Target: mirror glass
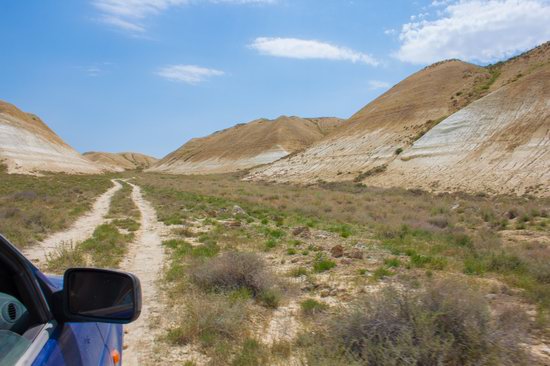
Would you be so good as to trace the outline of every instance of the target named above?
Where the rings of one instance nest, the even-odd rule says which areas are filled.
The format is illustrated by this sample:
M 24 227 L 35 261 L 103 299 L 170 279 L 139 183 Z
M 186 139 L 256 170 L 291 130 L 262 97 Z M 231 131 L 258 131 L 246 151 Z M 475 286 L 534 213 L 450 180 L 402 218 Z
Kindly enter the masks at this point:
M 134 298 L 134 283 L 129 275 L 122 273 L 106 271 L 98 271 L 82 269 L 73 271 L 68 275 L 66 284 L 68 292 L 68 306 L 70 314 L 88 317 L 93 317 L 117 320 L 127 320 L 132 319 L 135 309 Z

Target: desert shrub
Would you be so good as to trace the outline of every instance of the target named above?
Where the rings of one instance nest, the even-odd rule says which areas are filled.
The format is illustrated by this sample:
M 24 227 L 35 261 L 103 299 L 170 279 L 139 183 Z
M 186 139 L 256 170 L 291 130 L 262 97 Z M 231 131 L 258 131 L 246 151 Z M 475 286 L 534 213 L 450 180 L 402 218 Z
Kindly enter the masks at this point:
M 464 264 L 463 262 L 464 267 L 463 271 L 465 274 L 472 275 L 480 275 L 484 274 L 487 270 L 485 262 L 480 258 L 476 256 L 469 256 L 464 259 Z
M 308 274 L 308 270 L 306 268 L 302 267 L 298 267 L 291 269 L 289 272 L 289 276 L 294 277 L 300 277 Z
M 302 301 L 300 305 L 302 313 L 307 316 L 309 316 L 317 314 L 325 311 L 328 307 L 329 306 L 324 303 L 320 302 L 314 299 L 307 299 L 303 301 Z
M 525 333 L 525 318 L 516 316 L 512 311 L 492 319 L 488 305 L 482 294 L 457 281 L 433 283 L 423 290 L 401 292 L 394 288 L 388 288 L 378 293 L 359 300 L 351 306 L 320 322 L 318 330 L 301 338 L 301 342 L 306 350 L 307 364 L 312 365 L 404 365 L 518 365 L 525 361 L 520 342 Z
M 268 289 L 261 291 L 257 297 L 258 301 L 263 305 L 268 308 L 276 309 L 279 305 L 282 297 L 280 290 L 276 288 L 270 288 L 272 289 Z
M 380 267 L 373 272 L 373 277 L 371 277 L 375 280 L 379 280 L 383 278 L 388 277 L 393 275 L 393 272 L 392 272 L 385 267 Z
M 315 259 L 313 263 L 313 270 L 318 273 L 327 271 L 335 267 L 336 263 L 333 261 L 327 258 L 323 255 L 318 254 Z
M 258 255 L 251 253 L 227 252 L 209 260 L 191 266 L 189 272 L 190 280 L 195 284 L 208 291 L 217 292 L 228 292 L 241 289 L 247 289 L 252 295 L 255 298 L 267 307 L 277 307 L 280 300 L 281 294 L 279 287 L 279 281 L 276 280 L 273 274 L 266 269 L 266 264 Z
M 230 364 L 233 366 L 252 366 L 263 365 L 267 363 L 269 358 L 269 353 L 265 346 L 261 343 L 254 339 L 246 339 L 243 344 L 232 363 Z
M 400 260 L 397 258 L 388 258 L 384 260 L 384 264 L 388 267 L 393 268 L 399 267 L 401 264 Z

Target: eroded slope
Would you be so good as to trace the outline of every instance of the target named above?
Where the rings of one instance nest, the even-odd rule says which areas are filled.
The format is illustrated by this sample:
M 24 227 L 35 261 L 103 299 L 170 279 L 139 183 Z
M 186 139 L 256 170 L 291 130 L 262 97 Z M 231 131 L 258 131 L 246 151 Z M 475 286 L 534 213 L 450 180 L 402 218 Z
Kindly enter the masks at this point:
M 365 182 L 370 185 L 416 187 L 435 190 L 444 190 L 479 191 L 496 193 L 509 192 L 548 195 L 550 178 L 550 65 L 546 65 L 535 72 L 501 88 L 451 116 L 428 132 L 391 164 L 385 172 L 365 178 Z

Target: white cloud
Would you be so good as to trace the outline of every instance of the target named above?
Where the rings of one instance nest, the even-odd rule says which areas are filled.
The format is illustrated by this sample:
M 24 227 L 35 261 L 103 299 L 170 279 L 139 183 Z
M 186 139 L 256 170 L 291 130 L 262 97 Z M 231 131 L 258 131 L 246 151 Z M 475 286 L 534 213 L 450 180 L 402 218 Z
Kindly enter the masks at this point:
M 487 63 L 503 59 L 531 48 L 550 39 L 550 2 L 546 0 L 460 0 L 456 1 L 434 1 L 431 5 L 444 7 L 439 14 L 439 18 L 432 20 L 422 20 L 403 24 L 399 38 L 402 44 L 395 56 L 400 60 L 417 64 L 426 64 L 450 58 L 457 58 L 468 61 Z
M 373 56 L 350 49 L 314 40 L 308 40 L 292 38 L 280 38 L 260 37 L 255 40 L 249 47 L 256 50 L 262 54 L 272 56 L 300 59 L 322 59 L 350 61 L 356 63 L 365 63 L 376 67 L 379 63 Z
M 169 80 L 177 82 L 181 82 L 193 85 L 199 84 L 209 78 L 216 76 L 221 76 L 225 74 L 224 72 L 219 70 L 206 68 L 198 66 L 192 65 L 170 65 L 162 68 L 158 70 L 156 74 L 160 76 Z
M 391 84 L 387 82 L 375 80 L 371 80 L 367 83 L 369 84 L 369 89 L 372 90 L 383 89 L 387 89 L 391 87 Z
M 170 8 L 194 3 L 207 2 L 218 4 L 234 4 L 238 5 L 253 4 L 273 4 L 279 0 L 91 0 L 91 2 L 101 13 L 99 20 L 102 22 L 121 29 L 135 33 L 143 33 L 145 30 L 144 20 L 148 17 L 158 14 Z

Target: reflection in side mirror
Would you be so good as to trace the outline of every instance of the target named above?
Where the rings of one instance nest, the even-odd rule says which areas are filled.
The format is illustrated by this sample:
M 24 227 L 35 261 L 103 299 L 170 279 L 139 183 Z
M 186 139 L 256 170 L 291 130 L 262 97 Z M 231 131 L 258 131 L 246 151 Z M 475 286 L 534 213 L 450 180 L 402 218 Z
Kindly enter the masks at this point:
M 64 279 L 64 313 L 67 320 L 73 322 L 95 322 L 128 323 L 137 319 L 141 311 L 141 292 L 140 283 L 137 277 L 128 273 L 117 271 L 87 268 L 70 269 L 65 272 Z

